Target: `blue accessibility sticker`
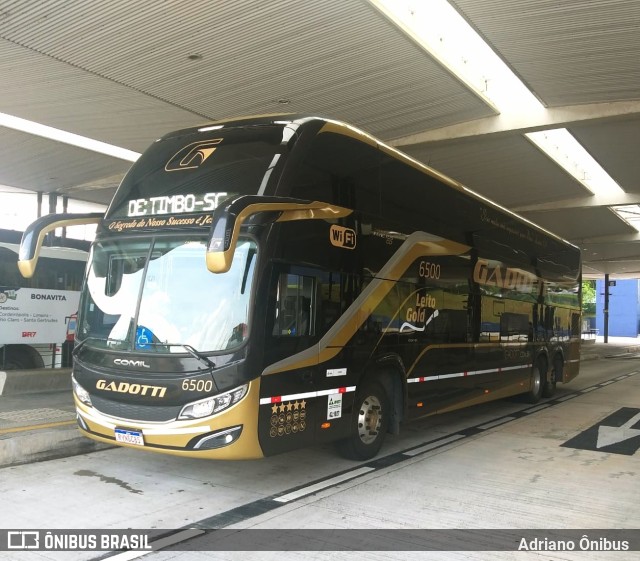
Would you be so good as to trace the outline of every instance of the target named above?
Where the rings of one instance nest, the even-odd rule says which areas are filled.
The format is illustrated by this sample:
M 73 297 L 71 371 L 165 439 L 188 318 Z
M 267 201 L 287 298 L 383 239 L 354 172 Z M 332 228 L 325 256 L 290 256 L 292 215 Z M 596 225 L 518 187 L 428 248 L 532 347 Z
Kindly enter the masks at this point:
M 154 336 L 151 330 L 143 326 L 138 326 L 136 333 L 136 349 L 150 349 L 153 341 Z

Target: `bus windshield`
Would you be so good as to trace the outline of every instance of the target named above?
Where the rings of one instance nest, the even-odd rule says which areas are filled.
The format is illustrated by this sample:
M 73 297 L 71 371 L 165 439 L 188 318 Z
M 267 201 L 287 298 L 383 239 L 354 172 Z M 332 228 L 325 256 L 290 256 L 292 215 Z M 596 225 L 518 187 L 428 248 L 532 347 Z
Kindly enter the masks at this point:
M 107 241 L 94 244 L 89 264 L 79 323 L 78 338 L 90 346 L 140 352 L 160 352 L 185 353 L 184 345 L 203 353 L 221 352 L 239 346 L 247 338 L 249 302 L 257 248 L 253 240 L 240 238 L 230 271 L 216 275 L 207 271 L 205 259 L 206 240 L 199 236 L 176 238 L 147 238 Z

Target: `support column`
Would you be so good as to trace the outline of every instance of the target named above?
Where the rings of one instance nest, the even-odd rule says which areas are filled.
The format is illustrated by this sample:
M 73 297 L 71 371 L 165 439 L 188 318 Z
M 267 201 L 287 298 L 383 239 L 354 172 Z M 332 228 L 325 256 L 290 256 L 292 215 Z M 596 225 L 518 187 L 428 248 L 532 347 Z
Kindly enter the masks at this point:
M 62 201 L 62 212 L 66 214 L 68 209 L 68 196 L 64 195 L 63 194 Z M 62 227 L 62 232 L 61 236 L 62 240 L 61 246 L 62 244 L 63 248 L 66 244 L 66 237 L 67 231 L 66 227 Z
M 48 214 L 55 214 L 57 209 L 57 193 L 49 193 L 48 195 L 49 209 Z M 47 244 L 51 246 L 54 245 L 55 229 L 46 235 Z
M 604 320 L 604 343 L 608 343 L 608 338 L 609 316 L 609 274 L 605 274 L 604 289 L 605 287 L 604 298 L 603 318 Z

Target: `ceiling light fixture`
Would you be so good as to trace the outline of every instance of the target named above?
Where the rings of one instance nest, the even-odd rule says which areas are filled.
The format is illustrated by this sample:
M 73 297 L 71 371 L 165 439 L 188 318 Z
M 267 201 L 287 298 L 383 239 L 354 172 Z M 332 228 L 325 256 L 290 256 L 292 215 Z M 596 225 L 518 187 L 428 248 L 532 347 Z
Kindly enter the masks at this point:
M 607 195 L 625 193 L 615 181 L 578 142 L 566 129 L 554 129 L 524 134 L 527 138 L 595 195 Z
M 427 2 L 416 0 L 368 0 L 382 13 L 453 74 L 461 80 L 475 93 L 500 113 L 517 110 L 542 112 L 545 108 L 540 102 L 455 9 L 445 0 L 431 0 Z
M 10 115 L 4 113 L 0 113 L 0 126 L 39 136 L 51 140 L 57 141 L 88 150 L 96 152 L 127 161 L 134 162 L 139 158 L 140 154 L 130 150 L 92 139 L 45 125 Z
M 533 94 L 457 11 L 445 0 L 368 0 L 374 6 L 482 99 L 499 113 L 496 118 L 509 122 L 519 122 L 518 115 L 539 113 L 541 117 L 546 109 Z M 528 139 L 594 194 L 605 195 L 623 192 L 621 188 L 566 129 L 553 129 L 524 135 Z
M 610 208 L 616 215 L 638 231 L 640 231 L 640 205 L 636 204 L 632 204 L 628 205 L 617 205 Z

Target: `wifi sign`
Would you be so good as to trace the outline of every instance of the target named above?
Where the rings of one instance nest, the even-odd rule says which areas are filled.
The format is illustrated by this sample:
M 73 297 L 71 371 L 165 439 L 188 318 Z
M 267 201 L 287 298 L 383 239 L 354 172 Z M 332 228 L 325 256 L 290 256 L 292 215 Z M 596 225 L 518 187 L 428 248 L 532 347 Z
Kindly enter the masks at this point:
M 356 234 L 355 230 L 337 225 L 332 225 L 330 231 L 330 241 L 333 246 L 349 249 L 354 249 L 356 245 Z

